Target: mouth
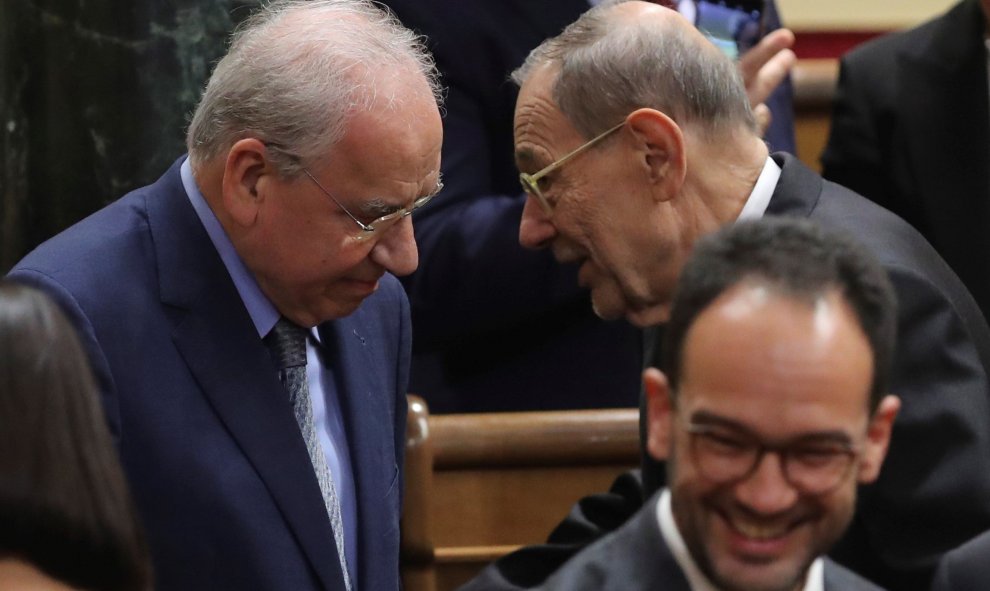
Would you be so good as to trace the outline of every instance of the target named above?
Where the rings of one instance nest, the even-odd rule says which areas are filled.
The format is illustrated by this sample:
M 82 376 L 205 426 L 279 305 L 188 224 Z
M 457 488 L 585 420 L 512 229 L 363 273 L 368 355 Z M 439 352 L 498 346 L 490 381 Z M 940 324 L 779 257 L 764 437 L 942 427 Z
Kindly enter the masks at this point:
M 374 278 L 372 279 L 351 279 L 350 282 L 357 291 L 369 294 L 377 290 L 380 278 Z
M 747 538 L 758 541 L 763 541 L 774 540 L 780 538 L 789 532 L 792 528 L 791 524 L 777 524 L 773 525 L 757 523 L 740 519 L 736 519 L 729 522 L 730 527 Z
M 775 560 L 788 554 L 792 546 L 792 542 L 800 526 L 805 523 L 805 519 L 775 519 L 771 521 L 750 519 L 739 516 L 730 517 L 725 515 L 721 515 L 722 519 L 728 530 L 730 546 L 734 549 L 733 553 L 747 561 L 762 563 Z

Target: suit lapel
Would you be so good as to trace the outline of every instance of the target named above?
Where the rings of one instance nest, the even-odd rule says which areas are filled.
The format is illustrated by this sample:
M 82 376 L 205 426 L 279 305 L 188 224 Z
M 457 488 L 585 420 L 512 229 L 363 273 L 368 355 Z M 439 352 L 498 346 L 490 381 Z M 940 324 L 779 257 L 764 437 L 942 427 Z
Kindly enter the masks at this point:
M 380 363 L 373 358 L 371 350 L 379 350 L 367 341 L 371 336 L 365 334 L 363 318 L 366 307 L 361 307 L 351 316 L 321 325 L 319 329 L 327 360 L 332 369 L 340 401 L 350 454 L 357 498 L 357 515 L 360 533 L 358 541 L 359 569 L 359 580 L 363 588 L 380 588 L 374 582 L 379 579 L 374 557 L 382 552 L 385 539 L 391 534 L 388 522 L 391 516 L 382 497 L 393 487 L 402 485 L 394 480 L 397 476 L 394 451 L 388 445 L 393 440 L 391 414 L 386 405 L 395 386 L 383 382 Z
M 787 215 L 797 217 L 808 217 L 817 205 L 823 188 L 822 179 L 793 156 L 783 152 L 777 152 L 772 155 L 773 160 L 781 167 L 782 171 L 766 211 L 766 215 Z
M 172 309 L 174 342 L 212 407 L 270 492 L 274 501 L 325 587 L 331 589 L 342 588 L 342 576 L 322 496 L 288 398 L 276 376 L 276 370 L 248 315 L 227 272 L 182 189 L 177 163 L 159 183 L 171 184 L 157 192 L 160 197 L 148 203 L 149 225 L 155 242 L 163 304 Z

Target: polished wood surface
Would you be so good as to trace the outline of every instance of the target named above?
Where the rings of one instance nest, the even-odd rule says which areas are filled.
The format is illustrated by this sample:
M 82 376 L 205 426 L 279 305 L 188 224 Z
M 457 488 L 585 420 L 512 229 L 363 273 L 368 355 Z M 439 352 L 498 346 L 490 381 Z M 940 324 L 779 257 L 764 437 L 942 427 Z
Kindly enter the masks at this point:
M 616 475 L 639 464 L 638 410 L 634 409 L 613 409 L 581 411 L 502 413 L 429 416 L 422 401 L 411 397 L 406 462 L 406 487 L 403 523 L 403 580 L 407 591 L 452 590 L 476 574 L 485 565 L 520 546 L 542 542 L 581 496 L 607 490 Z

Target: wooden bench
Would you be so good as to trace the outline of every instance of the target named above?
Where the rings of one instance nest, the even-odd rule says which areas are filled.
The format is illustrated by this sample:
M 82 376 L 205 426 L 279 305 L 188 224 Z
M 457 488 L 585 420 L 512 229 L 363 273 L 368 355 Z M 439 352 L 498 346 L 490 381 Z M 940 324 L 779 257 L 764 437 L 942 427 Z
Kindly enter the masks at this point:
M 406 482 L 402 542 L 404 588 L 408 591 L 443 591 L 456 588 L 493 560 L 522 545 L 541 543 L 581 496 L 606 491 L 617 475 L 639 464 L 638 410 L 634 409 L 612 409 L 589 411 L 532 412 L 429 416 L 424 402 L 411 396 L 405 467 Z

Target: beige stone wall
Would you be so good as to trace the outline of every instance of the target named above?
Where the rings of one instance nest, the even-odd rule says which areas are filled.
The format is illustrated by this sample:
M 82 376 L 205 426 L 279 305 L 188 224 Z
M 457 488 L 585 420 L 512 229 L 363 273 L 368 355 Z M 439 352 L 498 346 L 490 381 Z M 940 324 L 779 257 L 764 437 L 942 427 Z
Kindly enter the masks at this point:
M 807 31 L 824 30 L 832 30 L 869 31 L 899 29 L 912 26 L 943 12 L 959 0 L 777 0 L 777 4 L 782 16 L 783 21 L 790 29 Z

